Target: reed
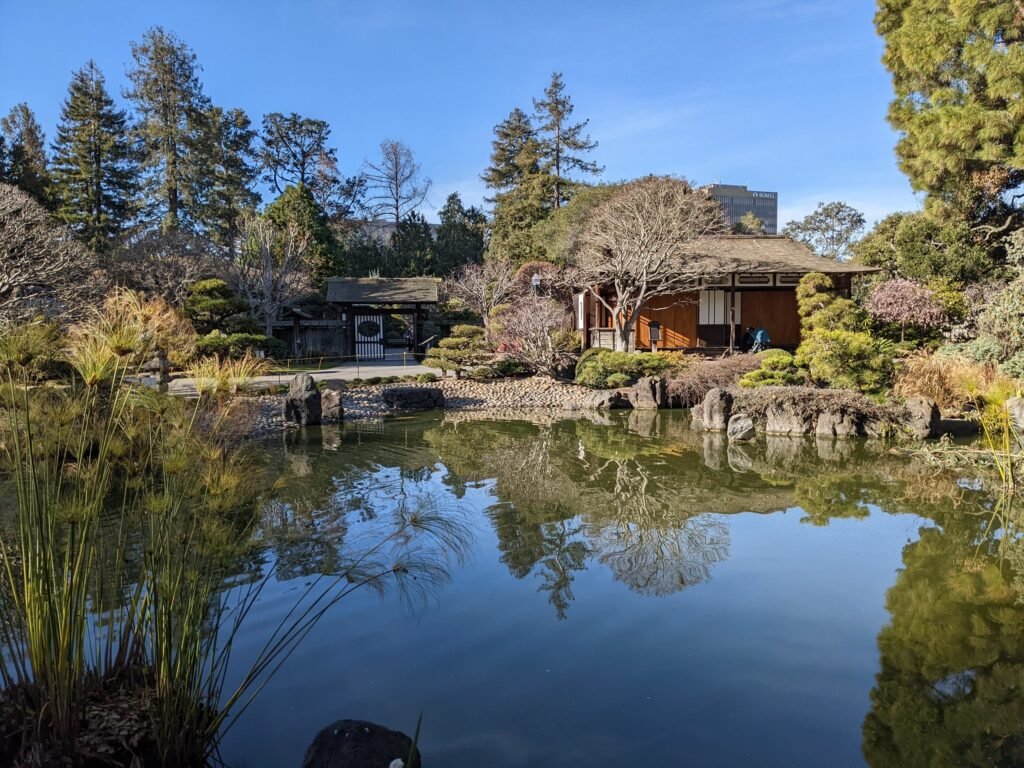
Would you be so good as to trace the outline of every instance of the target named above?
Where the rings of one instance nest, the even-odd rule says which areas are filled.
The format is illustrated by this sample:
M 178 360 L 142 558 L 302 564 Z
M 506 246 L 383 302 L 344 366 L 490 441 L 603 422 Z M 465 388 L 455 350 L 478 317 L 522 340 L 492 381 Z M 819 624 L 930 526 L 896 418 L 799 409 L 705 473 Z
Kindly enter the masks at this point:
M 445 578 L 447 560 L 465 552 L 465 526 L 451 513 L 425 501 L 396 509 L 393 519 L 370 540 L 350 544 L 338 568 L 309 580 L 248 669 L 233 670 L 230 652 L 266 585 L 276 578 L 276 561 L 254 570 L 240 565 L 257 559 L 261 474 L 241 450 L 221 439 L 216 430 L 223 402 L 215 398 L 177 399 L 132 384 L 140 348 L 126 349 L 129 340 L 142 337 L 94 325 L 80 330 L 66 345 L 78 377 L 59 388 L 34 388 L 7 365 L 0 431 L 0 471 L 10 478 L 18 500 L 16 525 L 10 533 L 0 530 L 4 611 L 0 619 L 0 710 L 24 723 L 23 737 L 12 749 L 43 764 L 163 766 L 178 768 L 213 763 L 220 739 L 328 611 L 358 588 L 422 589 Z M 262 370 L 262 363 L 246 359 L 216 368 L 236 388 Z M 241 682 L 228 689 L 229 669 Z M 11 746 L 0 737 L 0 760 Z

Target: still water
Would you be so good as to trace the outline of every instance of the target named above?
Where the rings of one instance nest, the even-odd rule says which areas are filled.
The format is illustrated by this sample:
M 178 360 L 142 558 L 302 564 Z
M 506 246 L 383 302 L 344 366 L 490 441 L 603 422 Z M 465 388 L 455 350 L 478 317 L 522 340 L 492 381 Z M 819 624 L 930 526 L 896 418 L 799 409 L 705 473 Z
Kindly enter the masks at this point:
M 394 515 L 422 509 L 451 519 L 464 552 L 449 552 L 437 540 L 415 554 L 427 568 L 403 589 L 359 590 L 333 608 L 228 734 L 222 757 L 237 768 L 296 766 L 317 730 L 340 718 L 367 719 L 411 734 L 422 712 L 421 748 L 427 768 L 559 766 L 1007 766 L 1024 764 L 1024 610 L 1014 569 L 1019 557 L 997 498 L 973 481 L 867 445 L 779 439 L 740 448 L 687 430 L 680 413 L 637 413 L 598 420 L 495 419 L 473 414 L 428 415 L 292 434 L 258 446 L 276 481 L 264 505 L 261 537 L 279 572 L 244 631 L 234 659 L 242 667 L 315 574 L 339 570 L 352 553 L 386 531 Z

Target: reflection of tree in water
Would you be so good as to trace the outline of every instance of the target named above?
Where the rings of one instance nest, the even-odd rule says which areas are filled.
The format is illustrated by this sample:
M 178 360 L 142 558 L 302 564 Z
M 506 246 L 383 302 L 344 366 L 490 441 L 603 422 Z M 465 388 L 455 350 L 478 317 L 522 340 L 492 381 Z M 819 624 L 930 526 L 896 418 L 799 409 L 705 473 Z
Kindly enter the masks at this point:
M 726 522 L 705 512 L 716 495 L 709 492 L 716 483 L 696 483 L 705 490 L 688 492 L 685 475 L 708 471 L 689 454 L 666 452 L 663 444 L 625 430 L 618 424 L 608 427 L 581 420 L 539 424 L 461 421 L 429 430 L 424 438 L 437 449 L 454 482 L 491 479 L 498 502 L 487 510 L 496 531 L 503 561 L 517 578 L 536 575 L 560 618 L 564 616 L 573 597 L 573 577 L 591 560 L 602 564 L 631 589 L 645 595 L 667 595 L 710 577 L 710 565 L 727 557 L 728 534 Z
M 935 508 L 936 527 L 922 529 L 918 540 L 904 547 L 904 568 L 886 598 L 892 619 L 880 634 L 881 668 L 871 695 L 873 707 L 863 726 L 864 755 L 874 768 L 893 766 L 951 768 L 963 766 L 1024 766 L 1024 604 L 1013 584 L 1015 573 L 1004 553 L 1020 544 L 1006 509 L 994 519 L 990 500 L 981 499 L 964 502 L 955 510 Z

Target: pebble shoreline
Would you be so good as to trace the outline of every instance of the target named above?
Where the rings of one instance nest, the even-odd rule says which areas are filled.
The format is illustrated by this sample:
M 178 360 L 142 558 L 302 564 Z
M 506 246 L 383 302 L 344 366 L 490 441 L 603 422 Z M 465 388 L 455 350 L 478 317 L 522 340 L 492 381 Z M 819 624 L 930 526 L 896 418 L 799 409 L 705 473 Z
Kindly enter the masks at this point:
M 593 390 L 580 386 L 542 377 L 518 378 L 493 381 L 478 381 L 443 379 L 430 383 L 379 384 L 342 390 L 344 421 L 378 418 L 397 412 L 384 404 L 381 391 L 395 386 L 440 388 L 445 394 L 445 411 L 530 410 L 544 410 L 570 412 L 581 410 Z M 283 413 L 284 395 L 264 394 L 252 398 L 255 404 L 251 427 L 247 432 L 248 437 L 264 436 L 297 426 L 284 420 Z

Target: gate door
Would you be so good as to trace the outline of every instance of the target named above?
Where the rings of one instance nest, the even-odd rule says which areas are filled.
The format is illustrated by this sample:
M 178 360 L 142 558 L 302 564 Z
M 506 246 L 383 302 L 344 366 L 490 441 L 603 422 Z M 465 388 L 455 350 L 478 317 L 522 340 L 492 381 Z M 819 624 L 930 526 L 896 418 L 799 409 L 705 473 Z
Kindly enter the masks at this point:
M 355 315 L 355 351 L 358 358 L 363 359 L 385 359 L 384 329 L 384 319 L 382 315 Z

